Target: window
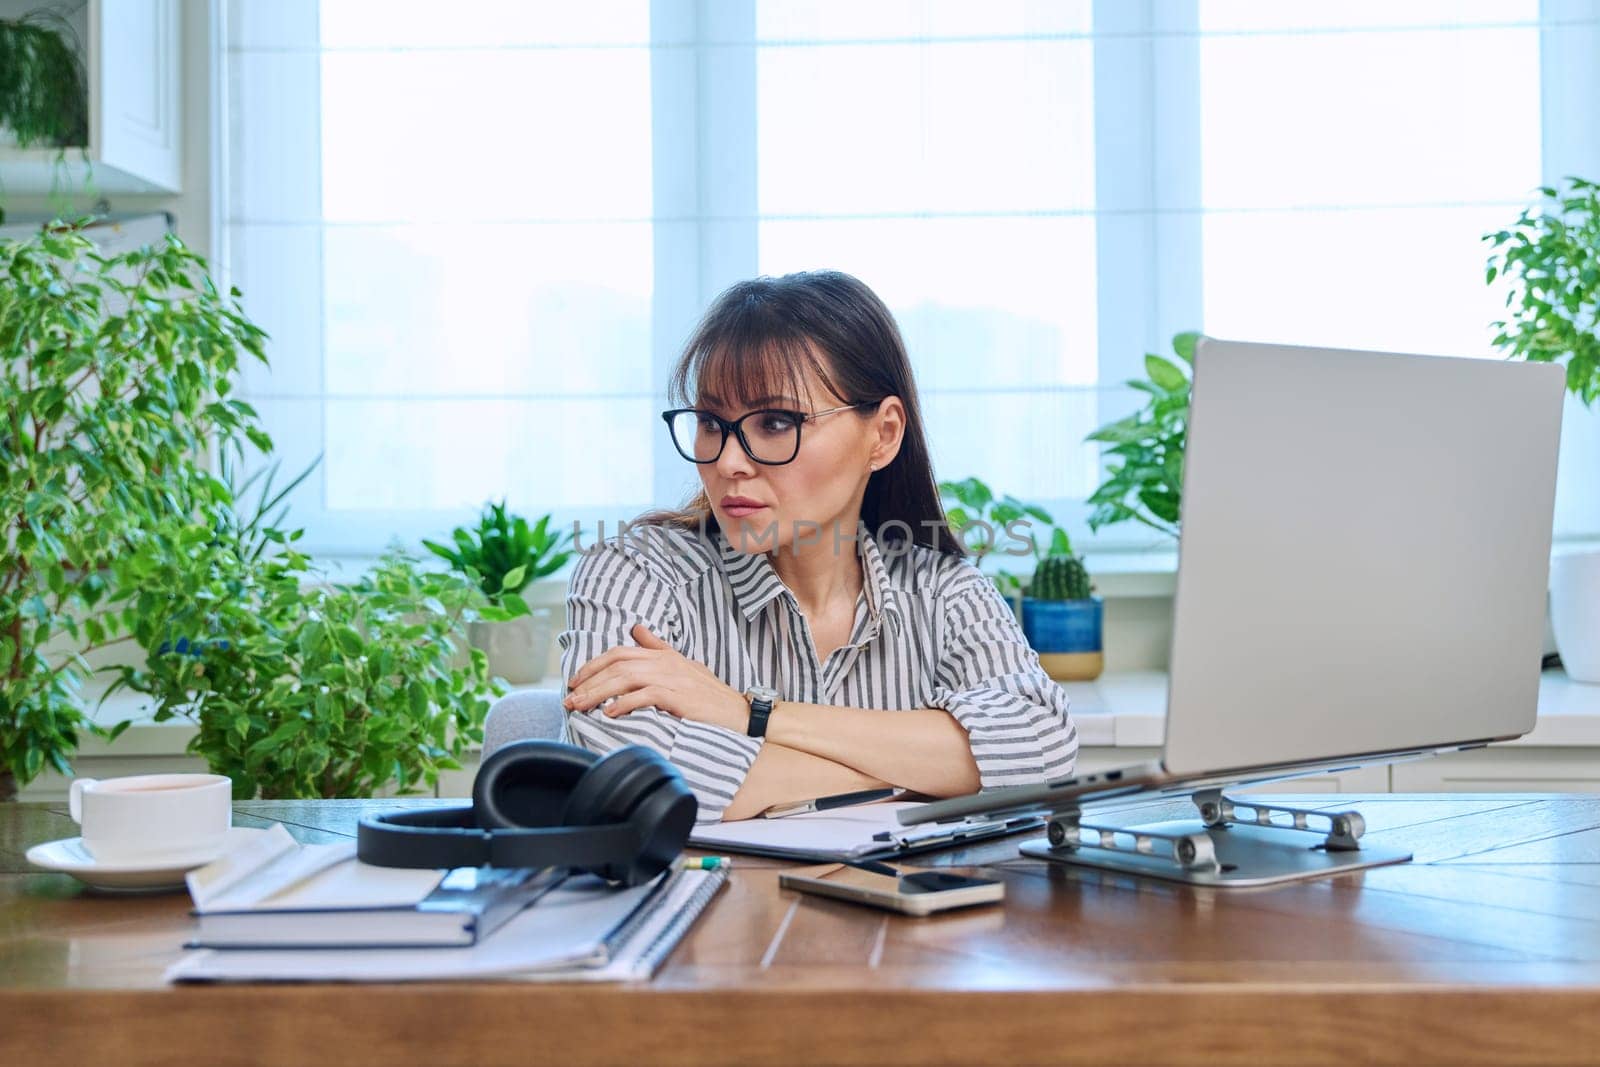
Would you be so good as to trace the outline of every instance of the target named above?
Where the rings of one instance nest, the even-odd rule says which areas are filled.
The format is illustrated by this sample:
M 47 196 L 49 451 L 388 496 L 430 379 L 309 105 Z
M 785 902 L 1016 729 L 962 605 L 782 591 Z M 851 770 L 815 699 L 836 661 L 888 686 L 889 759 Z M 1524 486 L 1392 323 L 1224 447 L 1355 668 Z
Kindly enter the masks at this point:
M 914 362 L 936 470 L 944 477 L 982 476 L 991 485 L 1030 499 L 1083 498 L 1095 489 L 1096 455 L 1080 443 L 1097 418 L 1094 83 L 1090 3 L 866 5 L 839 0 L 798 4 L 779 2 L 757 4 L 757 267 L 762 274 L 835 266 L 864 278 L 896 313 Z
M 1483 279 L 1486 252 L 1479 235 L 1506 225 L 1540 181 L 1539 76 L 1537 0 L 1486 4 L 1302 3 L 1290 5 L 1232 0 L 1200 5 L 1200 56 L 1203 317 L 1215 336 L 1385 350 L 1488 355 L 1499 303 Z
M 246 391 L 266 418 L 286 467 L 297 471 L 321 452 L 323 461 L 295 504 L 294 519 L 307 525 L 309 545 L 326 551 L 375 552 L 392 536 L 436 535 L 499 496 L 538 514 L 559 503 L 587 518 L 617 518 L 648 502 L 659 421 L 648 369 L 653 293 L 651 54 L 648 4 L 554 7 L 516 2 L 466 4 L 442 19 L 437 3 L 341 0 L 324 4 L 233 3 L 229 60 L 233 121 L 229 224 L 232 270 L 251 314 L 272 334 L 273 370 L 250 378 Z
M 317 551 L 363 553 L 448 529 L 491 497 L 588 527 L 682 499 L 698 484 L 656 419 L 668 370 L 701 309 L 727 284 L 757 274 L 832 266 L 858 275 L 888 301 L 907 335 L 940 477 L 982 476 L 998 489 L 1044 503 L 1096 550 L 1168 545 L 1129 523 L 1088 538 L 1083 500 L 1100 480 L 1099 455 L 1082 437 L 1140 402 L 1122 383 L 1182 328 L 1237 338 L 1488 356 L 1497 295 L 1483 284 L 1483 233 L 1506 223 L 1541 181 L 1600 170 L 1599 14 L 1589 0 L 1271 3 L 1266 0 L 1106 0 L 856 3 L 845 0 L 639 0 L 578 5 L 351 0 L 268 4 L 232 0 L 229 16 L 228 267 L 251 312 L 273 335 L 273 370 L 245 381 L 292 469 L 323 453 L 294 510 Z M 1557 535 L 1600 534 L 1600 419 L 1568 415 Z

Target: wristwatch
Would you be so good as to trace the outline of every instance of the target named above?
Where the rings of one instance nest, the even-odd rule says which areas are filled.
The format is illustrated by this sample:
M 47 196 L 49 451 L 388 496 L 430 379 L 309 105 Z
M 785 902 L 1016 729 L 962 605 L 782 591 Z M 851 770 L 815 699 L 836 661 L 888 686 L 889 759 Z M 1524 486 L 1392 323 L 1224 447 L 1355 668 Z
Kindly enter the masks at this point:
M 779 695 L 777 690 L 767 686 L 755 685 L 745 693 L 750 703 L 750 713 L 747 734 L 752 737 L 763 737 L 766 732 L 770 715 Z

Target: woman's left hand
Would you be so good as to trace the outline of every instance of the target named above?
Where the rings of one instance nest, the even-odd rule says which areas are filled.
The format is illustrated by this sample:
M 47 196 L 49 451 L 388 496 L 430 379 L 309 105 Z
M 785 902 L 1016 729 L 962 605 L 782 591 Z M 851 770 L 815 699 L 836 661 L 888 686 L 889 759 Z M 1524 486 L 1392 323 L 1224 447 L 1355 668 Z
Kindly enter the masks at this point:
M 564 705 L 570 711 L 584 711 L 596 708 L 608 698 L 617 698 L 601 711 L 613 719 L 649 705 L 683 719 L 708 723 L 742 734 L 748 730 L 749 706 L 745 696 L 721 680 L 705 665 L 685 657 L 640 622 L 630 631 L 638 646 L 617 646 L 582 664 L 569 683 Z

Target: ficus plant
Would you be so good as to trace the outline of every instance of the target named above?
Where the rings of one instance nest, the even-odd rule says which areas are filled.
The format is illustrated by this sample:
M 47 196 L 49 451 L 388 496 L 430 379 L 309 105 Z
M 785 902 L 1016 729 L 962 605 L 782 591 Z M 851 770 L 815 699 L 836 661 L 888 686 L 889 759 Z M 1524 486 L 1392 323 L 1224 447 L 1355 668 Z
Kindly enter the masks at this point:
M 1145 355 L 1146 379 L 1125 382 L 1148 397 L 1141 409 L 1092 432 L 1084 440 L 1108 444 L 1105 454 L 1112 457 L 1105 480 L 1087 500 L 1093 507 L 1087 522 L 1092 531 L 1120 521 L 1135 520 L 1174 538 L 1178 536 L 1183 469 L 1190 402 L 1194 348 L 1201 334 L 1189 331 L 1175 336 L 1171 345 L 1181 364 L 1155 354 Z
M 249 405 L 229 396 L 241 360 L 264 359 L 263 333 L 243 316 L 236 297 L 216 290 L 201 259 L 175 239 L 114 256 L 101 256 L 76 224 L 55 224 L 25 241 L 0 240 L 0 390 L 7 400 L 0 424 L 0 735 L 0 795 L 8 795 L 50 766 L 67 775 L 81 730 L 93 729 L 81 715 L 80 689 L 89 669 L 86 654 L 130 639 L 136 612 L 119 599 L 113 566 L 157 526 L 197 501 L 225 499 L 228 490 L 203 466 L 206 451 L 272 446 Z
M 1507 318 L 1493 323 L 1498 332 L 1492 342 L 1513 356 L 1536 362 L 1565 362 L 1568 390 L 1589 407 L 1600 394 L 1600 184 L 1576 177 L 1568 177 L 1563 188 L 1541 187 L 1539 203 L 1522 211 L 1513 226 L 1484 236 L 1492 250 L 1486 271 L 1487 283 L 1505 283 Z

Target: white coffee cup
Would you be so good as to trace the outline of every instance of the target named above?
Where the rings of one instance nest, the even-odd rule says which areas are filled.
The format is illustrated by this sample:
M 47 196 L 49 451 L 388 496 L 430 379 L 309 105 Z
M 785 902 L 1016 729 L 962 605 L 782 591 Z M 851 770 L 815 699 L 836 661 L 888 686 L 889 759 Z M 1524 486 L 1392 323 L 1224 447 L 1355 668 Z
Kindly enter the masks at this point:
M 232 783 L 225 775 L 183 773 L 142 775 L 102 780 L 82 778 L 72 781 L 69 794 L 70 816 L 81 825 L 83 846 L 97 862 L 112 864 L 151 862 L 207 862 L 221 853 L 231 822 Z

